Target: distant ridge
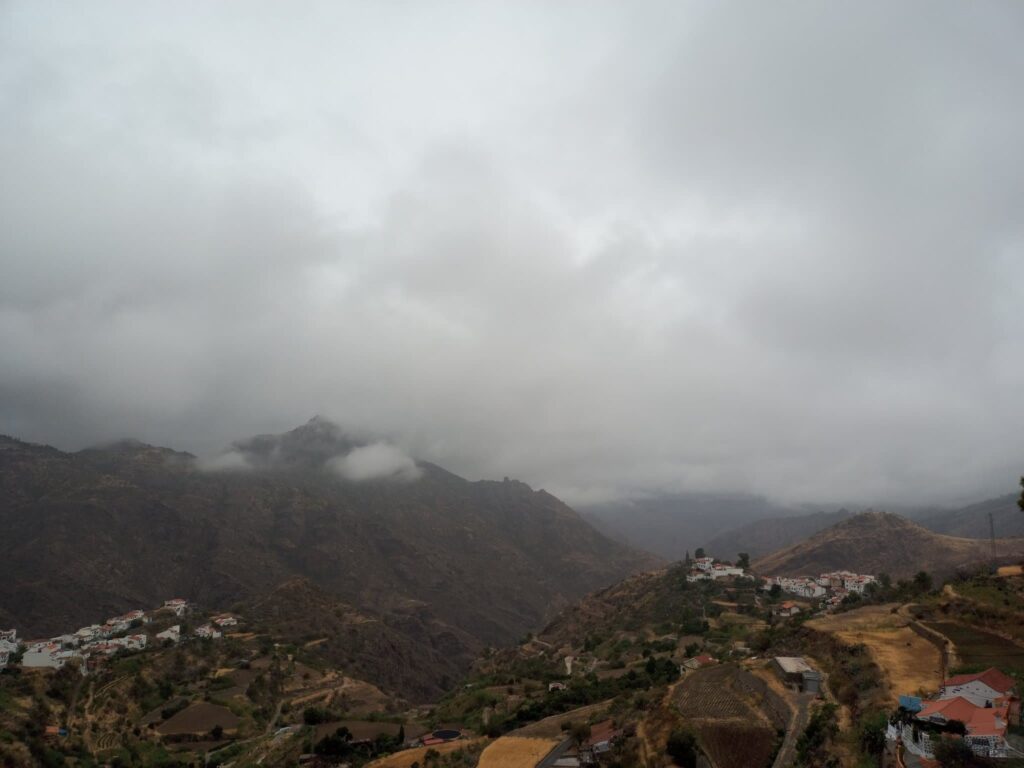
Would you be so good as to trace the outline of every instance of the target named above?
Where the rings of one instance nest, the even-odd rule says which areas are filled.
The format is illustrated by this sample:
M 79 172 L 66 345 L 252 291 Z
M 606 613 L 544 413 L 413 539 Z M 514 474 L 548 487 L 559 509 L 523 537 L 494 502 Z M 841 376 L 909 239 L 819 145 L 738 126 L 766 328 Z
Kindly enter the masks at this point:
M 906 578 L 921 570 L 939 574 L 949 574 L 960 568 L 973 568 L 989 563 L 991 551 L 989 541 L 940 535 L 898 515 L 884 512 L 869 511 L 861 513 L 819 532 L 800 542 L 754 561 L 753 568 L 760 575 L 814 575 L 828 570 L 843 569 L 866 573 L 887 573 L 896 578 Z M 997 552 L 1001 561 L 1018 561 L 1024 553 L 1024 538 L 997 540 Z
M 754 558 L 760 557 L 795 543 L 815 533 L 850 517 L 852 513 L 843 509 L 835 512 L 819 512 L 806 515 L 770 518 L 751 522 L 717 535 L 704 546 L 706 552 L 711 556 L 732 560 L 742 551 Z

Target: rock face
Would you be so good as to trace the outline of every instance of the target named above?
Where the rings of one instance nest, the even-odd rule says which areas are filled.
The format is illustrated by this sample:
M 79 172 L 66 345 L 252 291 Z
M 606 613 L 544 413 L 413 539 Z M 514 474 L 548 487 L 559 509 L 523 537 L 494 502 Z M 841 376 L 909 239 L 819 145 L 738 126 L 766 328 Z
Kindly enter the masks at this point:
M 819 532 L 800 542 L 755 561 L 752 568 L 762 575 L 813 575 L 836 569 L 845 569 L 862 573 L 887 573 L 896 578 L 908 577 L 922 570 L 938 574 L 950 574 L 958 568 L 971 568 L 987 563 L 991 558 L 991 545 L 985 540 L 960 538 L 938 534 L 898 515 L 882 512 L 864 512 Z M 997 552 L 1000 558 L 1018 560 L 1024 551 L 1024 539 L 1002 539 L 997 541 Z
M 0 626 L 14 625 L 26 636 L 55 634 L 133 607 L 149 606 L 178 595 L 214 608 L 262 598 L 298 576 L 327 596 L 382 622 L 391 640 L 452 656 L 455 664 L 420 671 L 422 693 L 469 660 L 481 646 L 506 644 L 544 622 L 568 602 L 652 564 L 654 559 L 606 539 L 557 498 L 518 482 L 469 482 L 434 465 L 420 463 L 410 472 L 353 481 L 333 469 L 332 462 L 366 444 L 319 419 L 283 435 L 264 436 L 237 443 L 217 472 L 202 468 L 192 455 L 130 441 L 72 453 L 0 437 L 0 550 L 7 574 L 0 582 Z

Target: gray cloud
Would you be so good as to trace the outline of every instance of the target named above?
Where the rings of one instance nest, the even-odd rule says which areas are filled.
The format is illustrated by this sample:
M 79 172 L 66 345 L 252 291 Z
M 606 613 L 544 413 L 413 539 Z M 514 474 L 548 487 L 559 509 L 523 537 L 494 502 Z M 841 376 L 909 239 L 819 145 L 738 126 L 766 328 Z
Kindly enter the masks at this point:
M 342 477 L 349 480 L 360 481 L 383 479 L 390 479 L 402 481 L 410 481 L 420 478 L 422 472 L 414 460 L 396 446 L 383 442 L 376 442 L 369 445 L 356 447 L 345 455 L 336 457 L 328 461 L 328 467 Z
M 1020 392 L 1024 390 L 1024 184 L 1021 11 L 1017 3 L 860 3 L 855 6 L 588 4 L 312 5 L 301 15 L 275 7 L 195 6 L 169 16 L 160 5 L 8 3 L 0 12 L 0 315 L 0 431 L 72 448 L 126 435 L 214 457 L 236 437 L 293 427 L 319 412 L 368 433 L 395 435 L 416 455 L 472 477 L 514 475 L 575 500 L 652 490 L 747 490 L 787 499 L 950 500 L 1011 490 L 1024 453 Z

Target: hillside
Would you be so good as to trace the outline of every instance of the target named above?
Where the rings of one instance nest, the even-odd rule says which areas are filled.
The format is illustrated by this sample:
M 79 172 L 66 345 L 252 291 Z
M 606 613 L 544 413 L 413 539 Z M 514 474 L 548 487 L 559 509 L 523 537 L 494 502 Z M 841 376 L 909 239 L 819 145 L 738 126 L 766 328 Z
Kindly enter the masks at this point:
M 761 497 L 736 494 L 686 493 L 624 500 L 580 507 L 581 513 L 603 532 L 635 547 L 654 553 L 671 561 L 682 560 L 687 550 L 692 553 L 697 547 L 705 547 L 716 537 L 753 521 L 805 514 L 805 509 L 777 505 Z M 734 557 L 737 550 L 727 549 L 728 557 Z
M 807 515 L 768 518 L 763 520 L 757 520 L 719 534 L 706 543 L 704 549 L 709 555 L 724 559 L 734 559 L 739 552 L 746 552 L 754 559 L 795 543 L 815 533 L 850 517 L 851 513 L 843 509 L 835 512 L 819 512 Z
M 887 573 L 896 578 L 908 577 L 921 570 L 943 575 L 950 574 L 960 567 L 968 568 L 987 563 L 992 555 L 989 543 L 983 540 L 952 537 L 935 533 L 918 524 L 897 515 L 883 512 L 864 512 L 821 531 L 800 542 L 756 560 L 752 568 L 760 574 L 783 575 L 804 575 L 839 569 L 846 569 L 863 573 Z M 1004 539 L 997 542 L 1000 559 L 1017 561 L 1024 553 L 1024 539 Z
M 929 529 L 939 533 L 967 538 L 989 538 L 989 514 L 992 514 L 996 537 L 1011 537 L 1024 536 L 1024 517 L 1017 504 L 1019 493 L 1013 493 L 990 499 L 958 509 L 939 511 L 918 519 L 919 523 Z
M 436 646 L 462 666 L 481 646 L 505 644 L 542 624 L 572 600 L 655 563 L 653 559 L 607 539 L 556 498 L 519 482 L 470 482 L 436 466 L 419 462 L 416 475 L 351 481 L 329 470 L 330 461 L 362 444 L 321 419 L 289 432 L 238 442 L 229 455 L 233 470 L 207 471 L 191 455 L 130 441 L 74 453 L 0 438 L 0 523 L 5 533 L 1 550 L 9 577 L 0 582 L 0 626 L 16 625 L 24 636 L 49 635 L 106 615 L 180 595 L 212 608 L 261 598 L 295 577 L 302 577 L 335 599 L 380 618 L 412 644 Z M 452 667 L 422 665 L 420 691 L 451 675 Z M 374 682 L 387 682 L 386 658 L 365 674 Z

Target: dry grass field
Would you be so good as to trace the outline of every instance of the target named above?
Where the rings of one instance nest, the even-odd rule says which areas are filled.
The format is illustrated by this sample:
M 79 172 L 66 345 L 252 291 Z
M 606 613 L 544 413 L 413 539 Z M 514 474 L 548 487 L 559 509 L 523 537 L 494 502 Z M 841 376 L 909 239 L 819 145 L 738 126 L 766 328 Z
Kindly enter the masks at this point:
M 934 691 L 941 681 L 941 657 L 937 648 L 911 630 L 905 617 L 893 612 L 894 605 L 869 606 L 844 613 L 809 620 L 805 626 L 834 634 L 845 643 L 865 645 L 885 676 L 891 701 L 895 704 L 899 694 L 909 694 L 921 691 Z
M 489 745 L 482 753 L 477 768 L 534 768 L 560 741 L 556 739 L 552 739 L 506 736 L 498 739 Z
M 517 737 L 550 738 L 559 739 L 563 737 L 562 724 L 570 722 L 586 722 L 595 718 L 599 713 L 603 714 L 610 704 L 610 700 L 589 705 L 557 715 L 551 716 L 513 731 L 508 735 Z
M 431 747 L 422 747 L 405 750 L 383 757 L 368 764 L 366 768 L 410 768 L 415 761 L 423 765 L 425 756 L 428 750 L 432 749 L 441 754 L 445 754 L 459 750 L 468 749 L 485 741 L 485 739 L 470 740 L 460 740 L 438 745 Z

